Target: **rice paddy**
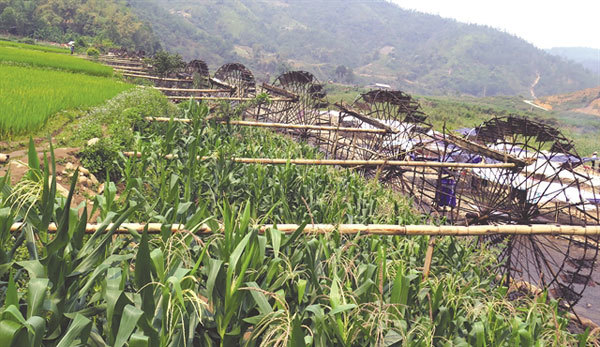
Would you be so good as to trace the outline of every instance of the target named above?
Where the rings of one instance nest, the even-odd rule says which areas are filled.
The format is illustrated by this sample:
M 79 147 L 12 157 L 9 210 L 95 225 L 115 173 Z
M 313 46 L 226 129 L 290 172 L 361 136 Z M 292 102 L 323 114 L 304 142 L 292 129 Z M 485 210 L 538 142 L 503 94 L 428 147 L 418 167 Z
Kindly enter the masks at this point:
M 99 104 L 123 91 L 132 87 L 131 85 L 105 77 L 99 77 L 54 70 L 48 70 L 0 64 L 0 95 L 9 97 L 0 97 L 0 139 L 6 139 L 14 135 L 22 135 L 33 132 L 43 127 L 51 116 L 62 110 L 94 106 Z
M 24 45 L 5 45 L 5 43 L 0 41 L 0 63 L 4 64 L 21 65 L 62 70 L 96 76 L 100 76 L 109 77 L 113 75 L 113 71 L 110 67 L 67 54 L 59 53 L 52 51 L 44 51 L 37 49 L 31 49 Z

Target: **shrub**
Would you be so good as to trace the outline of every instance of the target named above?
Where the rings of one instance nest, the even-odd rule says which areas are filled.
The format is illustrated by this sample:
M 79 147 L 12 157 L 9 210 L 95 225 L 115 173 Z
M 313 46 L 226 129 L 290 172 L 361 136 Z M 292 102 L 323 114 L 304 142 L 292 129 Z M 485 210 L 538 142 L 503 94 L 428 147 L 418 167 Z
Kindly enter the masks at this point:
M 87 49 L 87 55 L 91 57 L 97 58 L 100 54 L 99 50 L 93 47 L 91 47 Z
M 120 157 L 119 152 L 121 149 L 116 143 L 109 138 L 103 138 L 91 146 L 86 145 L 78 154 L 80 159 L 81 165 L 86 168 L 98 178 L 102 180 L 106 179 L 108 173 L 113 181 L 121 178 L 120 163 Z

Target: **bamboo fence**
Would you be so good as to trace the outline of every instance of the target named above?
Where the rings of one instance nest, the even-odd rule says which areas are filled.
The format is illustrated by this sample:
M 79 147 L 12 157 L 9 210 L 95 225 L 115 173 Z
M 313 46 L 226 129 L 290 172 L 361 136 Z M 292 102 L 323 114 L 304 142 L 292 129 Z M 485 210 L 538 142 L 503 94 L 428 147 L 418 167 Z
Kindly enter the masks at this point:
M 367 224 L 307 224 L 301 232 L 312 234 L 326 234 L 335 232 L 352 235 L 359 234 L 397 236 L 465 236 L 508 235 L 532 236 L 539 235 L 564 236 L 600 236 L 600 225 L 583 226 L 563 225 L 488 225 L 466 226 L 401 225 Z M 164 227 L 169 229 L 171 233 L 184 232 L 192 232 L 200 234 L 209 234 L 221 232 L 223 230 L 213 230 L 206 224 L 199 225 L 191 230 L 186 228 L 183 224 L 139 223 L 123 223 L 116 229 L 117 233 L 123 234 L 132 231 L 141 232 L 147 227 L 149 233 L 160 233 Z M 255 226 L 261 234 L 273 228 L 287 234 L 295 233 L 301 226 L 297 224 L 268 224 Z M 102 224 L 87 224 L 85 231 L 91 233 L 98 231 Z M 10 228 L 11 232 L 17 232 L 23 227 L 25 223 L 13 223 Z M 56 223 L 51 223 L 48 228 L 48 232 L 57 232 L 57 227 Z M 114 226 L 110 224 L 105 229 L 109 229 Z

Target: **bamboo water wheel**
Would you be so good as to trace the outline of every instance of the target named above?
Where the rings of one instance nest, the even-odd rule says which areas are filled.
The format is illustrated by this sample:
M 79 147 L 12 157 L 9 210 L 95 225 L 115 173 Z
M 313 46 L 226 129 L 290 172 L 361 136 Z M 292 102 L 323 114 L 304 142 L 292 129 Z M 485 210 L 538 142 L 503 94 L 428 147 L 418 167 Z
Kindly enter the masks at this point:
M 525 162 L 513 169 L 466 170 L 461 172 L 455 186 L 457 203 L 454 220 L 472 225 L 477 224 L 509 225 L 514 224 L 558 224 L 581 225 L 598 224 L 597 196 L 590 177 L 581 169 L 583 162 L 574 149 L 574 145 L 554 128 L 539 122 L 515 116 L 493 118 L 477 129 L 475 141 L 505 155 L 505 159 Z M 509 236 L 492 235 L 479 237 L 480 242 L 486 247 L 491 247 L 498 250 L 500 263 L 499 274 L 508 283 L 523 281 L 541 288 L 547 288 L 554 297 L 561 298 L 563 303 L 573 306 L 577 303 L 590 280 L 598 250 L 596 241 L 589 237 L 573 236 L 543 236 L 515 235 Z M 460 151 L 466 161 L 499 162 L 501 158 L 490 158 L 487 154 Z
M 239 63 L 230 63 L 222 66 L 216 71 L 212 81 L 214 88 L 227 87 L 233 87 L 234 91 L 230 96 L 242 98 L 252 96 L 256 93 L 256 85 L 254 76 L 250 70 L 249 70 L 243 65 Z
M 183 70 L 183 73 L 187 79 L 191 79 L 194 81 L 193 86 L 196 88 L 210 88 L 210 77 L 209 70 L 207 65 L 204 61 L 200 60 L 192 60 L 187 64 Z
M 314 125 L 322 124 L 321 117 L 321 108 L 327 105 L 324 89 L 315 76 L 308 72 L 302 71 L 289 71 L 277 77 L 272 86 L 264 84 L 262 88 L 271 95 L 290 98 L 294 101 L 274 101 L 270 105 L 266 105 L 263 109 L 257 116 L 259 119 L 274 122 L 291 124 Z M 294 135 L 306 138 L 309 136 L 320 136 L 309 131 L 296 129 L 290 132 Z

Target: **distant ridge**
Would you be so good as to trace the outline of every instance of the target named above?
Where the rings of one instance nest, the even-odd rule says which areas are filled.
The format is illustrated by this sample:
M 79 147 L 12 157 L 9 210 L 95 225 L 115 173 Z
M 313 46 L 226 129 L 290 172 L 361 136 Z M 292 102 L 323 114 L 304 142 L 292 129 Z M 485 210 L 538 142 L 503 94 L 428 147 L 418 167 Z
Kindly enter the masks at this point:
M 310 0 L 201 0 L 128 0 L 129 5 L 139 16 L 151 24 L 166 48 L 178 52 L 188 59 L 197 58 L 205 59 L 213 69 L 226 62 L 239 61 L 247 65 L 261 78 L 273 77 L 282 71 L 290 68 L 305 69 L 315 73 L 320 79 L 364 85 L 377 82 L 414 93 L 482 96 L 505 95 L 530 95 L 530 88 L 539 74 L 540 79 L 535 88 L 535 96 L 558 94 L 594 87 L 596 82 L 592 75 L 580 65 L 550 54 L 516 37 L 489 27 L 460 23 L 454 20 L 403 9 L 384 0 L 365 0 L 357 2 Z

